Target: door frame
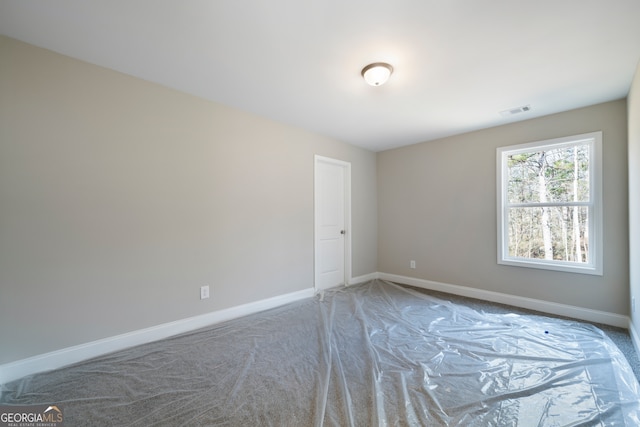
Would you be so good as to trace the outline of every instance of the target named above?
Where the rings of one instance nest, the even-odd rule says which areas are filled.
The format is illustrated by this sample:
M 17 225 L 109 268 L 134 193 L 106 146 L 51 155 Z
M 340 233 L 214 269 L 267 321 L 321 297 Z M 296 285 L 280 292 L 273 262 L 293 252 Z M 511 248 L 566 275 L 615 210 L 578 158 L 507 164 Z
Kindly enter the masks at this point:
M 318 243 L 318 223 L 317 225 L 319 204 L 318 197 L 318 169 L 317 165 L 320 163 L 327 163 L 345 168 L 344 169 L 344 225 L 345 229 L 344 244 L 344 285 L 348 286 L 351 279 L 352 242 L 351 233 L 352 229 L 351 224 L 351 163 L 344 161 L 318 155 L 314 155 L 314 291 L 318 291 L 317 285 Z

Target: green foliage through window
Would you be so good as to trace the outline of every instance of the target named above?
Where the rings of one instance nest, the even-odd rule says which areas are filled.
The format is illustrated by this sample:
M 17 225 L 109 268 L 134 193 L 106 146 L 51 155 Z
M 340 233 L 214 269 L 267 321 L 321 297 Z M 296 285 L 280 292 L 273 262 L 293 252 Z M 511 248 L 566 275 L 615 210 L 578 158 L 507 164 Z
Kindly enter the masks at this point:
M 602 136 L 601 132 L 586 134 L 532 143 L 498 148 L 498 193 L 499 263 L 572 271 L 576 269 L 592 274 L 601 274 L 602 265 L 601 248 L 601 154 Z
M 589 201 L 589 144 L 578 144 L 541 151 L 535 151 L 508 155 L 508 198 L 510 206 L 508 214 L 509 230 L 509 255 L 515 257 L 550 259 L 577 262 L 587 262 L 589 253 L 588 240 L 588 210 L 578 205 L 547 206 L 548 203 L 561 202 L 565 203 Z M 538 207 L 519 207 L 520 204 L 542 204 Z

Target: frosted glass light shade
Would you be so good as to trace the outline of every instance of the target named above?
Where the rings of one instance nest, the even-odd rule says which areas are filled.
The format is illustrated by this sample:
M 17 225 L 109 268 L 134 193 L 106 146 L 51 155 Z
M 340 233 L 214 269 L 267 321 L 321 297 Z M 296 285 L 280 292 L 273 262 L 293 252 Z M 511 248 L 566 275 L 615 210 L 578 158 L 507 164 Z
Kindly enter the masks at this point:
M 388 79 L 393 71 L 393 67 L 389 64 L 380 62 L 370 64 L 363 68 L 361 73 L 363 77 L 368 84 L 372 86 L 379 86 L 385 83 Z

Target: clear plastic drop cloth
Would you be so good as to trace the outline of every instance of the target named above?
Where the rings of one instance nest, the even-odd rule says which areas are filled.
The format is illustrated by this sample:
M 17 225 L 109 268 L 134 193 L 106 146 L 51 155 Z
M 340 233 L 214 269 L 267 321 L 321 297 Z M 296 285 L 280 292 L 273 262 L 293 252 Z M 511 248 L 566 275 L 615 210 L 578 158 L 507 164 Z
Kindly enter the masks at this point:
M 65 426 L 196 426 L 201 425 L 256 426 L 640 426 L 640 393 L 638 384 L 624 356 L 603 332 L 588 324 L 538 316 L 482 313 L 408 288 L 381 281 L 374 281 L 361 285 L 330 290 L 317 297 L 161 341 L 140 346 L 47 373 L 30 376 L 2 386 L 1 405 L 55 404 L 64 411 Z

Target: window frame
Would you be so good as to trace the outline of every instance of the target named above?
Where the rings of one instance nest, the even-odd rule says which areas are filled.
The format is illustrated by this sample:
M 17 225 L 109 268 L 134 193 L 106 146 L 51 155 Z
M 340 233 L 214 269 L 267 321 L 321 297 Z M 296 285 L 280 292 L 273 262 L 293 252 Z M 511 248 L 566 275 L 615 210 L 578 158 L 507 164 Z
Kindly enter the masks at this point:
M 603 276 L 603 228 L 602 145 L 602 131 L 588 133 L 507 146 L 497 147 L 497 161 L 496 165 L 497 173 L 497 263 L 503 265 Z M 508 216 L 509 208 L 520 205 L 508 203 L 508 156 L 516 154 L 575 145 L 589 143 L 589 203 L 581 202 L 582 206 L 587 206 L 589 214 L 588 232 L 589 236 L 589 263 L 579 263 L 568 261 L 537 259 L 509 256 L 509 229 Z M 572 205 L 572 202 L 548 202 L 544 206 L 553 206 Z M 528 203 L 527 205 L 538 205 L 538 203 Z

